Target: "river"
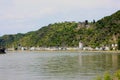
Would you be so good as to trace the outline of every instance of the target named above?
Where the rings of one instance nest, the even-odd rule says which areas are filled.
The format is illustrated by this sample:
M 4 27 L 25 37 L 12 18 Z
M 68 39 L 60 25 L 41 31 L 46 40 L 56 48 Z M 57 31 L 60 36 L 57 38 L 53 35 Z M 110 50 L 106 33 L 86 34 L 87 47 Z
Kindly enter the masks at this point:
M 95 76 L 103 74 L 106 71 L 114 72 L 116 70 L 120 69 L 120 54 L 113 53 L 91 52 L 75 52 L 57 51 L 53 51 L 55 52 L 49 51 L 50 52 L 46 51 L 41 52 L 9 52 L 6 54 L 0 54 L 0 80 L 94 80 Z

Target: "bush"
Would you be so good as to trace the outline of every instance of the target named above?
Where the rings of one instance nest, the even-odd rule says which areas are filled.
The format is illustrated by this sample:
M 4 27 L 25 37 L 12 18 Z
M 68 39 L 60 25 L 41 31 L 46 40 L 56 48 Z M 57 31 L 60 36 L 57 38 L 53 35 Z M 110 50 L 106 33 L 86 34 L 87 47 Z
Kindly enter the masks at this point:
M 104 77 L 96 76 L 98 77 L 94 80 L 120 80 L 120 70 L 116 71 L 112 76 L 109 72 L 105 72 L 103 76 Z
M 110 73 L 106 72 L 104 75 L 104 80 L 112 80 Z
M 120 80 L 120 70 L 119 70 L 114 73 L 114 77 L 113 80 Z

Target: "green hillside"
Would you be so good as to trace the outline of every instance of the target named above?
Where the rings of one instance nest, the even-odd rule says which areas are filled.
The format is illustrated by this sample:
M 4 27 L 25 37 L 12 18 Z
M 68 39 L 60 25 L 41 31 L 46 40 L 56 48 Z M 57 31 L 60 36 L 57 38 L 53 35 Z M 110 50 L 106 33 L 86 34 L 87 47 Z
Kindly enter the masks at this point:
M 95 42 L 99 44 L 100 43 L 104 45 L 104 44 L 108 44 L 117 43 L 118 41 L 119 36 L 120 38 L 120 9 L 119 11 L 115 13 L 110 16 L 105 17 L 102 19 L 98 21 L 97 22 L 94 28 L 95 28 L 95 30 L 94 34 L 95 34 L 93 38 L 97 38 L 95 40 Z
M 25 34 L 19 34 L 21 33 L 14 35 L 5 35 L 1 37 L 0 36 L 0 41 L 1 45 L 7 47 L 18 46 L 18 45 L 30 47 L 31 46 L 49 47 L 55 46 L 56 47 L 77 47 L 79 42 L 82 41 L 80 42 L 84 43 L 84 46 L 89 46 L 93 47 L 106 45 L 110 45 L 114 43 L 118 43 L 120 39 L 120 10 L 110 16 L 104 17 L 104 18 L 100 20 L 95 23 L 94 21 L 92 22 L 88 22 L 87 20 L 84 22 L 65 22 L 50 24 L 47 26 L 45 26 L 38 30 L 37 31 L 29 32 Z

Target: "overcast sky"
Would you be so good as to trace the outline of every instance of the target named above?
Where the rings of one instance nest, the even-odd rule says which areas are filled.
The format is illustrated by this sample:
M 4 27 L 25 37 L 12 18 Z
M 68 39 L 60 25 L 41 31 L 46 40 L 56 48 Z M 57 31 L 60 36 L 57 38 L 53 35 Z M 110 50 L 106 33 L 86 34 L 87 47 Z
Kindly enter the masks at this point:
M 58 22 L 71 21 L 77 21 L 75 22 L 87 20 L 92 21 L 93 19 L 98 20 L 105 16 L 106 16 L 110 15 L 118 10 L 120 10 L 120 0 L 0 0 L 0 36 L 7 34 L 25 33 L 27 32 L 36 30 L 41 28 L 42 27 L 52 23 Z

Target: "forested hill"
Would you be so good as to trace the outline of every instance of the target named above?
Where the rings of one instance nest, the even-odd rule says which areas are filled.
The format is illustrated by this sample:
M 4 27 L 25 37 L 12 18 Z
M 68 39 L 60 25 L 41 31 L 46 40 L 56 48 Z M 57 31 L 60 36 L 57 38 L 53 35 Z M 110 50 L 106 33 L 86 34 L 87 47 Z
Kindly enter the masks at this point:
M 96 24 L 94 28 L 94 37 L 92 38 L 96 38 L 95 42 L 98 44 L 103 44 L 101 45 L 106 44 L 118 43 L 118 37 L 120 40 L 120 10 L 110 16 L 105 17 L 100 20 L 96 22 Z
M 105 17 L 100 20 L 96 22 L 95 21 L 91 22 L 88 22 L 87 20 L 84 22 L 65 22 L 50 24 L 47 26 L 45 26 L 38 30 L 37 31 L 29 32 L 25 34 L 21 34 L 9 35 L 5 35 L 1 37 L 0 36 L 0 40 L 1 46 L 9 47 L 21 45 L 22 46 L 28 46 L 26 47 L 34 46 L 49 47 L 53 46 L 57 47 L 61 46 L 68 47 L 77 47 L 79 42 L 82 41 L 80 42 L 84 43 L 84 46 L 89 46 L 93 47 L 106 45 L 110 45 L 114 43 L 118 43 L 118 39 L 120 36 L 120 10 L 110 16 Z

